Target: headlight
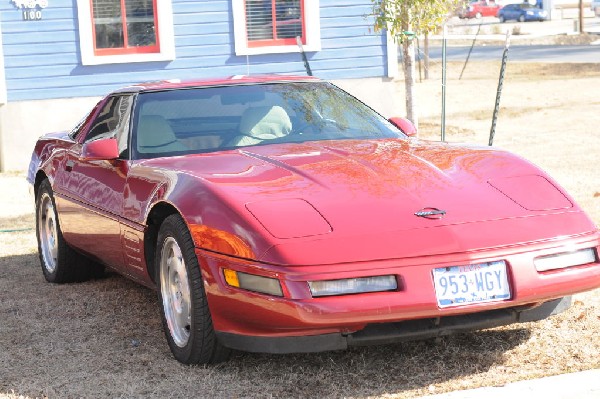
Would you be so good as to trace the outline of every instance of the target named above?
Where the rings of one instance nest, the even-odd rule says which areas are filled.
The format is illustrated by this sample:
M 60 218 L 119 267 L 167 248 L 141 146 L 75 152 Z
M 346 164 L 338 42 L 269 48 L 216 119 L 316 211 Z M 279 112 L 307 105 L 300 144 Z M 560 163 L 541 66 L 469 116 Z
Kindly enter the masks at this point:
M 396 278 L 393 274 L 385 276 L 366 277 L 345 279 L 316 281 L 309 281 L 308 283 L 313 297 L 331 296 L 373 292 L 389 291 L 396 290 L 398 286 Z
M 545 256 L 539 257 L 534 259 L 534 264 L 537 271 L 540 272 L 583 265 L 596 262 L 596 254 L 594 248 L 590 248 L 572 252 L 568 252 Z
M 229 269 L 224 269 L 223 271 L 226 283 L 231 286 L 251 291 L 282 297 L 283 295 L 281 285 L 278 279 L 255 275 L 236 271 Z

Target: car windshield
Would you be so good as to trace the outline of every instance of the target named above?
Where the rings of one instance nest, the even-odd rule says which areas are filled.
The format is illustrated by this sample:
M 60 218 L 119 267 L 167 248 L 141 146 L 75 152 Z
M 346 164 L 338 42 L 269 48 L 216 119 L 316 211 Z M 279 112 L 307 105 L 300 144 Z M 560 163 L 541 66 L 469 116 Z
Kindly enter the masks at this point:
M 228 150 L 241 147 L 279 143 L 290 143 L 327 140 L 393 138 L 405 137 L 401 132 L 381 116 L 355 98 L 330 83 L 324 82 L 299 82 L 182 89 L 141 93 L 137 98 L 132 126 L 132 157 L 139 159 Z

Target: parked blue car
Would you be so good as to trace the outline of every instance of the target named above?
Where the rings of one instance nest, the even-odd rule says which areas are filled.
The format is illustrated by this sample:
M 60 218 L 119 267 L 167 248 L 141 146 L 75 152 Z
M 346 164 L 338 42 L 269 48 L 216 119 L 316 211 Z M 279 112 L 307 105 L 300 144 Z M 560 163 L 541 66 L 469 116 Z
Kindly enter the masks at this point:
M 509 4 L 500 9 L 497 16 L 501 22 L 509 20 L 516 20 L 520 22 L 531 21 L 545 21 L 548 16 L 546 11 L 528 3 L 520 3 L 518 4 Z

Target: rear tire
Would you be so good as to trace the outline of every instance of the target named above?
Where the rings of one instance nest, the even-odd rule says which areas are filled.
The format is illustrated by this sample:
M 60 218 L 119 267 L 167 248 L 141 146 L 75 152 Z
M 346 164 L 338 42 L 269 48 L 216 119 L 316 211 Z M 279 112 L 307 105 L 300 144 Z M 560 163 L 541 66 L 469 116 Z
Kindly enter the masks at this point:
M 222 346 L 218 341 L 213 328 L 212 319 L 208 305 L 199 264 L 195 253 L 193 241 L 185 222 L 177 213 L 166 218 L 159 229 L 155 262 L 156 277 L 163 327 L 170 349 L 177 361 L 186 364 L 210 364 L 224 361 L 229 358 L 231 350 Z
M 505 21 L 505 17 L 503 16 L 499 16 L 498 19 L 499 17 L 499 22 L 502 23 L 506 22 Z
M 99 277 L 103 272 L 104 268 L 100 265 L 94 263 L 75 251 L 65 242 L 61 230 L 52 189 L 47 178 L 39 186 L 36 201 L 36 231 L 40 261 L 45 279 L 52 283 L 64 283 L 84 281 L 92 277 Z

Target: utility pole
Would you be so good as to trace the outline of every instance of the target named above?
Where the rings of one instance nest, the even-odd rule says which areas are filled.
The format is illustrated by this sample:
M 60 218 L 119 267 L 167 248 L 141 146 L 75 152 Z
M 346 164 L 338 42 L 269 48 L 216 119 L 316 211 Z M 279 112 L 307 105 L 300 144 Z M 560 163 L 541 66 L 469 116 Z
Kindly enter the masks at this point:
M 579 0 L 579 33 L 582 34 L 584 33 L 584 7 L 583 0 Z
M 427 80 L 429 79 L 429 37 L 428 33 L 425 33 L 424 38 L 424 79 Z

